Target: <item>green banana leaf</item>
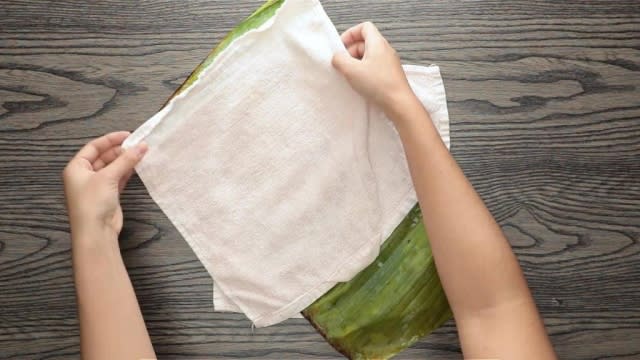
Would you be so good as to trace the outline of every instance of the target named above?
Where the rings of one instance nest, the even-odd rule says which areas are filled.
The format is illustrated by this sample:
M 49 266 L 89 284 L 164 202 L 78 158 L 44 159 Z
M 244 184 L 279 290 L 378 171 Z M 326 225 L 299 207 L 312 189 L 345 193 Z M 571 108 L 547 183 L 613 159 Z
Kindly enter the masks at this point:
M 327 340 L 335 348 L 350 359 L 387 359 L 413 344 L 451 318 L 451 312 L 439 279 L 423 223 L 419 207 L 416 205 L 403 220 L 381 247 L 381 252 L 375 261 L 348 282 L 338 284 L 306 309 L 302 313 Z
M 418 205 L 416 205 L 384 243 L 376 260 L 349 282 L 338 284 L 301 313 L 332 346 L 347 357 L 353 359 L 387 359 L 408 347 L 441 325 L 451 317 L 451 312 L 445 295 L 440 283 Z M 273 16 L 285 0 L 269 0 L 228 34 L 223 40 L 190 75 L 169 100 L 192 85 L 204 69 L 212 63 L 216 56 L 241 35 L 261 25 Z

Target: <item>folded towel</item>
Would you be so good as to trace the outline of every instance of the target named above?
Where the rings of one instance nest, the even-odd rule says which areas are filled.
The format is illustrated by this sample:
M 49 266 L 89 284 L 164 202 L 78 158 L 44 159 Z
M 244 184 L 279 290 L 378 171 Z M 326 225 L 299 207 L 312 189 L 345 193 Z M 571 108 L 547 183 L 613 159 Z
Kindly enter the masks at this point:
M 259 327 L 277 323 L 298 313 L 340 281 L 347 281 L 374 260 L 381 244 L 417 201 L 397 132 L 381 111 L 368 105 L 331 66 L 332 54 L 345 50 L 337 32 L 317 0 L 288 0 L 266 24 L 239 37 L 207 67 L 194 84 L 173 99 L 159 112 L 142 125 L 124 144 L 129 147 L 143 140 L 148 143 L 150 150 L 136 169 L 153 198 L 185 238 L 214 280 L 215 304 L 218 310 L 241 311 Z M 430 113 L 444 140 L 448 144 L 448 117 L 444 89 L 438 68 L 407 66 L 405 70 L 412 87 Z

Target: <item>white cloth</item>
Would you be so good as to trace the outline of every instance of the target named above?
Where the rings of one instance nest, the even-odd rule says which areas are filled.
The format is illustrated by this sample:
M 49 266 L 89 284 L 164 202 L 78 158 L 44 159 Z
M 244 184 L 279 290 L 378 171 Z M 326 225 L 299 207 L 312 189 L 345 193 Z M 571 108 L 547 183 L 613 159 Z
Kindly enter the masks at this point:
M 150 150 L 136 169 L 150 194 L 185 238 L 214 280 L 216 310 L 243 311 L 258 327 L 271 325 L 297 314 L 338 282 L 347 281 L 374 260 L 382 243 L 417 201 L 399 139 L 393 126 L 380 111 L 369 106 L 331 66 L 332 54 L 345 50 L 334 27 L 317 0 L 287 0 L 268 23 L 243 35 L 222 52 L 191 87 L 170 101 L 168 105 L 142 125 L 126 142 L 126 148 L 144 139 Z M 444 89 L 438 67 L 404 67 L 413 88 L 430 113 L 444 140 L 448 144 L 448 119 Z

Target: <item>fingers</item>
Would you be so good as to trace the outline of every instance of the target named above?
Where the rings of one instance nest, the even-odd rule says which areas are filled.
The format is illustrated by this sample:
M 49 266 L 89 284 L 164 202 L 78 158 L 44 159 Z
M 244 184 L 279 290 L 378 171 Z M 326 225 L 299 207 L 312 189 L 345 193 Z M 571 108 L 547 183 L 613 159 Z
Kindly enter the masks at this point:
M 348 48 L 353 44 L 359 42 L 366 42 L 372 36 L 378 35 L 380 34 L 378 30 L 373 23 L 369 22 L 364 22 L 353 27 L 345 31 L 341 36 L 341 38 L 345 46 Z
M 360 61 L 352 57 L 350 53 L 343 52 L 335 54 L 332 59 L 332 64 L 335 69 L 348 79 L 349 79 L 358 68 L 361 64 Z
M 363 42 L 358 42 L 351 44 L 347 49 L 350 55 L 355 58 L 360 59 L 364 56 L 365 50 L 365 43 Z
M 133 174 L 133 170 L 129 172 L 123 177 L 119 180 L 118 189 L 119 193 L 122 193 L 126 185 Z
M 130 133 L 126 131 L 121 131 L 117 132 L 113 132 L 93 140 L 87 144 L 76 154 L 74 158 L 87 160 L 91 164 L 95 162 L 100 156 L 104 152 L 115 146 L 120 145 L 128 137 Z
M 125 177 L 134 170 L 134 168 L 139 162 L 147 151 L 148 149 L 147 144 L 141 143 L 132 148 L 128 149 L 120 154 L 119 156 L 102 170 L 104 174 L 110 177 L 111 179 L 119 181 Z
M 120 145 L 113 147 L 100 155 L 100 156 L 92 165 L 94 171 L 99 171 L 118 157 L 122 153 L 122 149 Z

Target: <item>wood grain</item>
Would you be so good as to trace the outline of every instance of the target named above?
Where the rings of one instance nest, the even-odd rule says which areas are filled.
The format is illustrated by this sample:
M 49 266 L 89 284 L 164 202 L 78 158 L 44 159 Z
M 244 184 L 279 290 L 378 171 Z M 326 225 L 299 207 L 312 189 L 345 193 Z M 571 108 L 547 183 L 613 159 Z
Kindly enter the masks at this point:
M 564 359 L 640 359 L 640 70 L 640 4 L 636 1 L 439 1 L 401 0 L 386 1 L 324 0 L 325 9 L 340 30 L 365 19 L 376 22 L 407 63 L 440 65 L 448 95 L 452 129 L 452 152 L 503 227 L 519 257 L 558 354 Z M 59 175 L 67 160 L 86 141 L 111 130 L 134 129 L 156 110 L 225 33 L 260 4 L 260 0 L 175 2 L 166 0 L 88 2 L 76 0 L 51 1 L 4 0 L 0 9 L 0 358 L 25 359 L 79 358 L 78 335 L 66 218 Z M 212 313 L 211 280 L 200 263 L 136 178 L 123 196 L 126 220 L 121 246 L 159 358 L 188 358 L 325 359 L 339 356 L 304 320 L 292 320 L 269 328 L 253 330 L 242 315 Z M 460 358 L 460 349 L 452 322 L 399 356 L 403 359 Z

